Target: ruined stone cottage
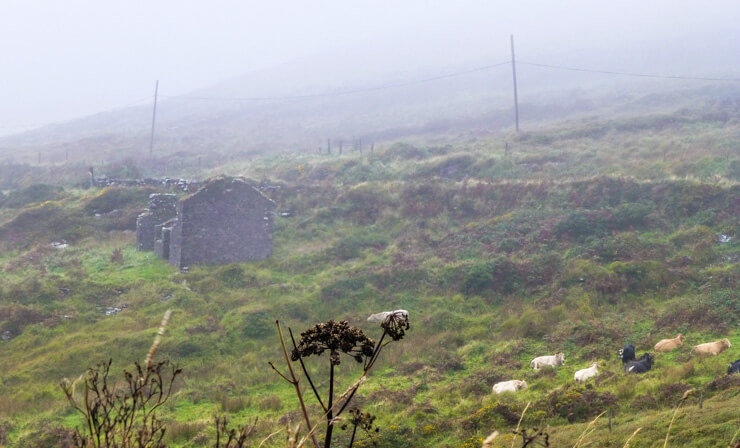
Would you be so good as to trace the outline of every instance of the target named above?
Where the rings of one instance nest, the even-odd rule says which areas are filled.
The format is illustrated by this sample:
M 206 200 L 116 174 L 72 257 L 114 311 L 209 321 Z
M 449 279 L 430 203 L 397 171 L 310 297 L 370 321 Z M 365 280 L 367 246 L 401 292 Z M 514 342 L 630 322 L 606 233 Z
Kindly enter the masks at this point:
M 157 237 L 157 226 L 169 220 L 173 219 L 176 215 L 177 195 L 173 194 L 150 194 L 147 209 L 148 210 L 138 216 L 136 225 L 137 235 L 137 249 L 141 251 L 149 251 L 154 250 Z
M 257 189 L 241 179 L 224 177 L 212 180 L 204 184 L 197 192 L 177 201 L 173 211 L 168 195 L 154 195 L 150 200 L 148 211 L 140 215 L 137 225 L 138 246 L 140 250 L 152 250 L 175 266 L 182 267 L 200 264 L 212 265 L 263 260 L 272 254 L 272 239 L 274 202 L 260 193 Z

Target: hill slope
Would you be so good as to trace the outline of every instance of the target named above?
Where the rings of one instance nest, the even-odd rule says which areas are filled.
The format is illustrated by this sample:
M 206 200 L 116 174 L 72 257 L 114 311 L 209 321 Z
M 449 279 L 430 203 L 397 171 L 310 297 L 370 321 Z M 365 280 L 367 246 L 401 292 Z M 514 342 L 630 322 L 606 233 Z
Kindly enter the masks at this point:
M 411 329 L 403 340 L 389 346 L 357 396 L 358 403 L 378 417 L 377 446 L 477 446 L 491 430 L 511 431 L 530 402 L 520 426 L 547 428 L 555 446 L 572 446 L 595 416 L 611 409 L 613 430 L 610 434 L 605 415 L 594 424 L 593 444 L 620 447 L 638 427 L 632 446 L 654 446 L 664 439 L 677 402 L 683 405 L 672 427 L 671 446 L 727 446 L 740 423 L 738 376 L 723 377 L 729 361 L 737 358 L 740 330 L 738 217 L 740 213 L 737 100 L 714 107 L 566 124 L 531 133 L 429 143 L 395 144 L 376 151 L 327 156 L 295 153 L 236 160 L 200 172 L 204 176 L 224 173 L 265 180 L 274 187 L 268 193 L 286 215 L 276 218 L 274 256 L 263 262 L 177 271 L 152 254 L 135 252 L 131 224 L 152 190 L 20 190 L 4 198 L 0 218 L 4 280 L 0 292 L 0 379 L 0 436 L 11 446 L 30 446 L 55 434 L 55 427 L 80 423 L 56 384 L 64 377 L 76 378 L 90 365 L 113 357 L 116 372 L 145 357 L 165 309 L 175 312 L 158 353 L 185 368 L 174 397 L 160 415 L 170 426 L 168 441 L 175 446 L 205 446 L 214 412 L 227 412 L 236 423 L 258 417 L 257 442 L 297 417 L 294 393 L 266 364 L 282 359 L 273 322 L 278 319 L 297 333 L 319 321 L 345 319 L 376 337 L 381 330 L 364 319 L 373 312 L 402 308 L 410 311 Z M 641 353 L 680 331 L 687 343 L 673 352 L 657 355 L 654 369 L 643 375 L 625 375 L 615 351 L 631 341 Z M 700 358 L 691 353 L 692 344 L 728 337 L 734 346 L 717 357 Z M 564 351 L 566 366 L 534 372 L 528 366 L 532 357 Z M 492 384 L 514 378 L 527 380 L 529 388 L 516 394 L 491 395 Z M 597 361 L 601 375 L 585 385 L 574 384 L 572 373 Z M 343 388 L 361 371 L 348 360 L 337 370 Z M 696 391 L 683 402 L 681 397 L 689 388 Z M 64 238 L 65 249 L 49 245 Z M 264 446 L 285 446 L 276 438 Z

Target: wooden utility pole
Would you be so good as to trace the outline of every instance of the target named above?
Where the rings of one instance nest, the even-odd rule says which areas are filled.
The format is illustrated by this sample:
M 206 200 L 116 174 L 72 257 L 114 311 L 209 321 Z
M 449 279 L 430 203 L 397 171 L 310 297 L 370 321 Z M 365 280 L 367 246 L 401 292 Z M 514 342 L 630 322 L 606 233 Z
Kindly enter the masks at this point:
M 153 152 L 153 144 L 155 128 L 156 112 L 157 105 L 158 89 L 158 81 L 157 79 L 155 86 L 154 103 L 153 110 L 152 123 L 150 141 L 150 152 L 149 154 L 151 159 Z
M 518 102 L 517 85 L 516 66 L 515 62 L 514 41 L 513 35 L 510 36 L 511 46 L 511 59 L 513 74 L 514 99 L 515 115 L 515 120 L 516 132 L 519 133 L 519 117 Z

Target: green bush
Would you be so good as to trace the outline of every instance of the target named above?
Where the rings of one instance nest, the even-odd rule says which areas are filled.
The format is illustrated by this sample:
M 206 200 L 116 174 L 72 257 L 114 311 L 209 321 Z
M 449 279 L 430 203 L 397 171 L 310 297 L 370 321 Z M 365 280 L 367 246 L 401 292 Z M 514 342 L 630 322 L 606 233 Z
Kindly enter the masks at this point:
M 479 294 L 491 288 L 493 281 L 493 276 L 492 267 L 487 263 L 474 264 L 468 271 L 463 282 L 463 291 L 467 294 Z
M 42 202 L 59 200 L 65 196 L 63 187 L 41 184 L 36 184 L 25 188 L 11 191 L 7 196 L 0 196 L 0 206 L 12 208 L 19 208 L 29 204 Z
M 355 223 L 362 225 L 369 225 L 375 223 L 380 217 L 385 209 L 391 208 L 392 202 L 390 198 L 383 192 L 380 183 L 365 183 L 352 188 L 337 199 L 336 204 L 341 210 L 342 215 Z
M 596 235 L 600 235 L 604 233 L 607 226 L 604 217 L 600 214 L 592 212 L 571 211 L 565 219 L 557 223 L 554 228 L 554 234 L 559 237 L 567 236 L 578 241 L 585 240 L 587 236 Z
M 102 214 L 108 213 L 114 210 L 118 210 L 126 208 L 135 207 L 142 210 L 146 207 L 148 200 L 150 194 L 157 191 L 151 188 L 113 187 L 107 187 L 102 190 L 96 195 L 88 200 L 83 207 L 84 211 L 89 214 L 97 213 Z
M 275 328 L 275 318 L 274 314 L 264 310 L 248 313 L 243 315 L 241 321 L 241 331 L 245 338 L 256 338 L 260 339 L 274 334 Z
M 482 294 L 488 290 L 509 294 L 516 290 L 520 285 L 520 275 L 517 266 L 505 257 L 498 257 L 494 259 L 475 263 L 470 266 L 465 273 L 462 286 L 463 293 L 470 295 L 477 294 Z
M 524 408 L 519 403 L 497 402 L 479 409 L 472 414 L 462 419 L 460 426 L 469 433 L 481 430 L 488 430 L 493 427 L 500 428 L 511 426 L 515 426 L 518 422 Z
M 354 233 L 336 243 L 330 250 L 335 257 L 344 261 L 359 257 L 362 249 L 373 249 L 380 250 L 385 248 L 389 244 L 389 239 L 387 235 L 381 232 L 365 231 L 361 233 Z
M 652 211 L 655 206 L 645 203 L 626 203 L 620 205 L 612 211 L 612 215 L 609 221 L 611 227 L 618 230 L 627 229 L 632 227 L 636 228 L 640 228 L 644 226 L 648 216 Z
M 570 422 L 579 422 L 590 420 L 608 409 L 616 406 L 617 402 L 616 396 L 610 392 L 599 392 L 593 389 L 576 387 L 571 386 L 567 386 L 562 389 L 550 393 L 547 398 L 541 400 L 535 403 L 534 408 L 545 412 L 549 415 L 563 418 Z
M 329 283 L 322 287 L 320 292 L 321 298 L 325 301 L 335 301 L 342 298 L 355 297 L 361 295 L 367 288 L 371 288 L 367 281 L 367 278 L 363 276 L 358 276 L 356 277 L 342 278 Z
M 244 288 L 250 283 L 249 280 L 245 274 L 244 269 L 239 264 L 230 264 L 218 267 L 214 272 L 214 275 L 223 286 L 233 289 Z

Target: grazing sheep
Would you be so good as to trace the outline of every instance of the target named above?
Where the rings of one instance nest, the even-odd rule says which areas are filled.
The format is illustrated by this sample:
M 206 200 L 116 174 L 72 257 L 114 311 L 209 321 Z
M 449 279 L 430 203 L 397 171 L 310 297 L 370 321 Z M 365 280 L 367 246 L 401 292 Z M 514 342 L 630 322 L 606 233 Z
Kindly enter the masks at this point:
M 668 352 L 673 350 L 677 348 L 683 344 L 683 334 L 678 334 L 675 338 L 671 339 L 664 339 L 660 341 L 653 347 L 656 352 Z
M 554 367 L 562 365 L 565 363 L 564 353 L 558 353 L 554 355 L 541 356 L 535 358 L 530 362 L 530 366 L 535 370 L 539 370 L 539 368 L 546 366 L 552 366 Z
M 581 382 L 585 382 L 589 379 L 598 375 L 597 363 L 593 363 L 591 367 L 584 369 L 579 370 L 575 372 L 574 377 L 575 381 Z
M 627 363 L 636 359 L 636 347 L 632 344 L 626 344 L 623 348 L 618 351 L 618 356 L 621 360 L 623 365 Z
M 528 386 L 525 380 L 510 380 L 501 382 L 495 384 L 492 389 L 494 394 L 498 394 L 506 392 L 515 392 L 522 389 L 526 389 Z
M 723 340 L 715 341 L 701 344 L 694 346 L 694 351 L 698 354 L 718 355 L 731 346 L 729 339 L 725 338 Z

